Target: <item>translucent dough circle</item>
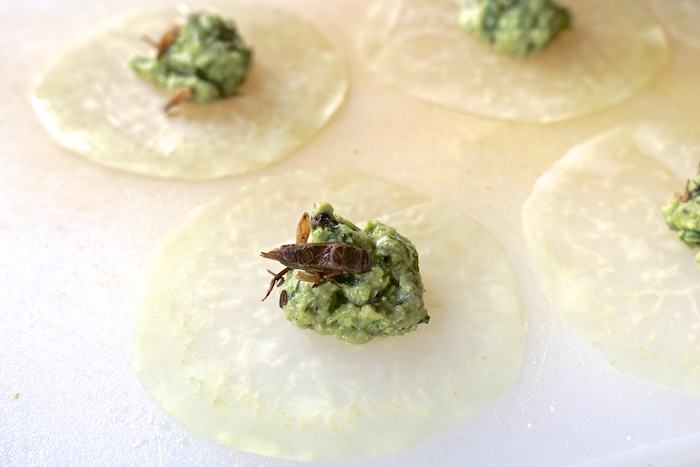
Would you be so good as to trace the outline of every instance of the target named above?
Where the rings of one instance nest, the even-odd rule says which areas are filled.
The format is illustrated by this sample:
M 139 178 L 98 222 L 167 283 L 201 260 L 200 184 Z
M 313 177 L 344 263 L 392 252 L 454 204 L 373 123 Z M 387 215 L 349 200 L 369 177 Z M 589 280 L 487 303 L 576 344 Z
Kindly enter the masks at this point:
M 266 179 L 207 205 L 164 243 L 152 269 L 136 326 L 134 346 L 138 376 L 156 401 L 175 419 L 198 434 L 242 450 L 288 458 L 307 459 L 355 458 L 382 455 L 410 448 L 451 427 L 496 400 L 515 379 L 523 358 L 525 317 L 515 275 L 499 243 L 487 230 L 458 212 L 397 185 L 357 174 L 336 172 L 302 172 Z M 368 344 L 354 345 L 298 328 L 286 320 L 277 303 L 277 288 L 266 302 L 261 301 L 271 278 L 266 269 L 279 270 L 283 266 L 260 257 L 258 253 L 293 240 L 299 216 L 319 200 L 327 200 L 347 219 L 379 218 L 412 239 L 418 249 L 430 322 L 403 336 L 375 339 Z M 310 188 L 299 192 L 301 184 Z
M 165 114 L 163 108 L 169 97 L 165 92 L 138 78 L 128 67 L 129 56 L 147 54 L 153 48 L 143 41 L 142 36 L 159 38 L 173 23 L 177 13 L 171 8 L 143 12 L 124 18 L 62 54 L 40 78 L 35 88 L 31 101 L 41 121 L 59 144 L 83 157 L 112 168 L 151 176 L 184 179 L 209 179 L 239 173 L 264 166 L 282 158 L 307 141 L 327 122 L 344 98 L 348 85 L 348 74 L 343 54 L 312 26 L 291 15 L 264 5 L 248 3 L 232 3 L 208 9 L 234 20 L 245 41 L 254 48 L 254 66 L 237 96 L 210 104 L 187 103 L 180 106 L 174 115 Z
M 674 193 L 683 191 L 686 180 L 696 174 L 700 155 L 700 136 L 695 125 L 664 126 L 652 123 L 618 128 L 602 134 L 574 148 L 540 178 L 524 206 L 524 228 L 534 261 L 544 286 L 554 303 L 588 342 L 600 350 L 613 365 L 622 371 L 660 384 L 692 391 L 700 391 L 700 269 L 694 260 L 695 252 L 685 246 L 666 225 L 661 209 Z
M 610 106 L 631 96 L 648 84 L 667 60 L 667 45 L 664 32 L 639 0 L 591 0 L 561 1 L 573 11 L 573 29 L 564 32 L 543 53 L 522 59 L 500 54 L 462 30 L 457 23 L 461 0 L 380 0 L 370 9 L 359 37 L 359 50 L 373 71 L 386 81 L 414 96 L 467 113 L 506 120 L 529 122 L 550 122 L 588 114 Z

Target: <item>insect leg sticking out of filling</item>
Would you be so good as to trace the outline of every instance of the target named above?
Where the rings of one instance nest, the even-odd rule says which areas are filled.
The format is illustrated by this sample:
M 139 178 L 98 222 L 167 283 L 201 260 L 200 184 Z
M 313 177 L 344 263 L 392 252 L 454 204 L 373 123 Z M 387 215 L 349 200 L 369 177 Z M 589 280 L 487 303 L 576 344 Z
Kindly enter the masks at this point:
M 177 20 L 175 25 L 163 34 L 159 41 L 146 39 L 156 50 L 156 54 L 143 57 L 132 57 L 129 62 L 132 69 L 138 76 L 158 86 L 166 89 L 171 96 L 164 109 L 167 112 L 185 102 L 207 103 L 233 96 L 246 79 L 252 66 L 253 51 L 242 39 L 233 21 L 208 12 L 200 12 L 187 15 Z
M 143 37 L 144 40 L 155 47 L 157 51 L 156 59 L 159 60 L 163 57 L 177 37 L 184 22 L 184 19 L 179 19 L 172 28 L 165 32 L 159 41 L 155 41 L 146 36 Z M 191 87 L 184 87 L 174 94 L 164 107 L 164 111 L 167 112 L 178 105 L 191 99 L 193 95 L 193 91 Z
M 293 269 L 299 270 L 298 275 L 299 280 L 312 283 L 316 286 L 324 283 L 339 275 L 346 273 L 363 273 L 369 271 L 371 266 L 369 255 L 366 251 L 359 247 L 338 242 L 312 243 L 307 243 L 311 230 L 310 217 L 308 213 L 304 213 L 299 222 L 296 234 L 296 243 L 284 245 L 268 252 L 261 252 L 261 256 L 278 261 L 286 267 L 278 273 L 267 270 L 274 275 L 263 301 L 267 298 L 276 284 L 281 285 L 287 272 Z M 331 217 L 321 215 L 311 221 L 317 226 L 325 226 L 337 221 Z M 280 297 L 280 306 L 284 306 L 286 298 Z

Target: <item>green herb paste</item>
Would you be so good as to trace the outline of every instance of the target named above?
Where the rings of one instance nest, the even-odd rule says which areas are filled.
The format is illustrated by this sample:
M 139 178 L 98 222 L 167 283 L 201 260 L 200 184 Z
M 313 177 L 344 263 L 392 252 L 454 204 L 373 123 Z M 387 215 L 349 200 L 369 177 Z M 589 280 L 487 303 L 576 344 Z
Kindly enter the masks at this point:
M 678 194 L 671 198 L 662 210 L 665 217 L 666 222 L 671 230 L 675 231 L 680 239 L 691 248 L 700 246 L 700 169 L 698 174 L 690 181 L 684 194 Z M 695 258 L 700 266 L 700 253 L 698 253 Z
M 232 22 L 209 13 L 191 14 L 178 29 L 172 42 L 161 43 L 162 51 L 148 57 L 132 57 L 129 63 L 133 71 L 141 77 L 167 90 L 170 95 L 187 88 L 191 88 L 192 94 L 191 101 L 205 103 L 233 95 L 245 80 L 252 65 L 253 50 L 246 46 Z
M 459 20 L 460 26 L 472 35 L 481 40 L 492 45 L 494 49 L 500 52 L 521 57 L 537 53 L 542 50 L 563 31 L 571 27 L 572 15 L 567 8 L 558 6 L 549 0 L 467 0 L 461 10 Z
M 412 242 L 392 228 L 378 221 L 369 221 L 363 230 L 335 214 L 331 205 L 327 203 L 317 203 L 311 214 L 311 231 L 308 242 L 340 242 L 361 247 L 370 255 L 371 269 L 364 274 L 346 273 L 318 286 L 298 279 L 296 269 L 285 274 L 283 287 L 288 297 L 283 309 L 286 318 L 301 328 L 311 329 L 321 334 L 328 334 L 352 344 L 365 343 L 378 336 L 396 336 L 415 330 L 419 324 L 429 322 L 429 317 L 423 302 L 423 286 L 419 270 L 418 254 Z

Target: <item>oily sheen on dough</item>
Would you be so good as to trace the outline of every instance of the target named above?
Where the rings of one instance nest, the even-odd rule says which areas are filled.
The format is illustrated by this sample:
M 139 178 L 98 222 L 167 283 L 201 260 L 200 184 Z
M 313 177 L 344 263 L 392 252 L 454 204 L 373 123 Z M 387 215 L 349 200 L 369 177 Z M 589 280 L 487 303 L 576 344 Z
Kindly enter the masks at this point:
M 408 449 L 459 423 L 498 398 L 513 382 L 523 359 L 525 319 L 516 277 L 498 241 L 485 229 L 459 212 L 405 188 L 359 174 L 343 172 L 301 172 L 265 178 L 203 208 L 164 243 L 151 270 L 135 331 L 134 356 L 139 377 L 154 399 L 180 424 L 208 438 L 253 453 L 299 459 L 336 459 L 378 456 Z M 375 339 L 367 344 L 353 345 L 300 328 L 285 320 L 274 290 L 268 301 L 260 302 L 272 277 L 266 270 L 279 271 L 283 266 L 259 256 L 259 252 L 293 241 L 300 215 L 322 199 L 332 203 L 338 213 L 351 220 L 378 218 L 411 239 L 418 249 L 430 322 L 403 336 Z M 312 188 L 303 192 L 295 189 L 302 184 Z
M 588 114 L 615 104 L 633 95 L 649 83 L 666 61 L 667 45 L 664 33 L 642 1 L 634 0 L 580 0 L 559 2 L 571 9 L 573 16 L 573 29 L 565 31 L 542 53 L 524 59 L 498 53 L 461 29 L 458 24 L 461 0 L 379 0 L 370 9 L 358 38 L 359 50 L 371 69 L 382 79 L 416 97 L 470 114 L 507 120 L 527 122 L 550 122 Z
M 544 286 L 554 303 L 588 342 L 600 350 L 613 365 L 622 371 L 660 384 L 692 391 L 700 392 L 700 269 L 694 260 L 695 252 L 682 243 L 666 225 L 661 209 L 674 193 L 683 191 L 686 180 L 696 174 L 700 155 L 700 138 L 696 125 L 647 123 L 620 127 L 604 133 L 572 149 L 540 178 L 524 206 L 524 228 L 534 261 Z
M 245 41 L 254 49 L 254 63 L 250 75 L 236 96 L 210 104 L 185 103 L 172 115 L 164 113 L 163 108 L 169 97 L 165 92 L 138 78 L 127 65 L 130 56 L 152 54 L 152 47 L 143 41 L 142 36 L 158 38 L 171 27 L 178 14 L 171 8 L 140 12 L 122 19 L 62 54 L 40 78 L 35 88 L 31 101 L 40 119 L 58 143 L 76 154 L 108 167 L 150 176 L 184 179 L 209 179 L 243 172 L 264 166 L 284 157 L 308 140 L 327 122 L 343 100 L 348 86 L 348 73 L 343 54 L 313 26 L 292 15 L 262 4 L 234 2 L 206 9 L 234 20 Z

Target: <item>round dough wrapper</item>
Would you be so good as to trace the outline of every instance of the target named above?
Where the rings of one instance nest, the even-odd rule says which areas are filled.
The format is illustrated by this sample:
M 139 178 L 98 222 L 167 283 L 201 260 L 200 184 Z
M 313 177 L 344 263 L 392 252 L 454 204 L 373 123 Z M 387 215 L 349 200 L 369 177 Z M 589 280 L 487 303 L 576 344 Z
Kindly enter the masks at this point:
M 494 401 L 513 383 L 523 359 L 525 318 L 516 277 L 499 243 L 486 229 L 456 211 L 395 184 L 348 172 L 301 172 L 281 178 L 267 178 L 224 199 L 212 202 L 164 243 L 151 272 L 135 333 L 135 358 L 138 374 L 151 395 L 173 418 L 195 432 L 238 449 L 288 458 L 315 459 L 371 457 L 408 449 L 453 426 Z M 420 266 L 426 291 L 424 297 L 432 321 L 401 337 L 377 338 L 367 344 L 353 345 L 297 327 L 284 319 L 275 290 L 267 301 L 260 302 L 272 277 L 266 270 L 279 271 L 283 266 L 260 257 L 258 253 L 293 241 L 299 216 L 322 199 L 331 202 L 339 215 L 351 220 L 378 218 L 412 239 L 420 253 Z
M 695 47 L 700 48 L 700 2 L 696 0 L 649 0 L 651 7 L 664 26 L 677 38 Z
M 536 267 L 553 302 L 587 340 L 600 350 L 613 365 L 624 372 L 661 384 L 692 391 L 700 391 L 700 269 L 694 260 L 695 252 L 684 245 L 666 225 L 661 209 L 674 193 L 683 191 L 685 181 L 695 175 L 700 157 L 700 138 L 696 125 L 668 126 L 649 123 L 614 129 L 574 148 L 541 177 L 524 206 L 524 229 Z
M 121 20 L 62 54 L 38 81 L 31 101 L 42 123 L 62 146 L 90 160 L 117 169 L 151 176 L 184 179 L 209 179 L 239 173 L 264 166 L 282 158 L 307 141 L 327 122 L 344 98 L 348 85 L 348 74 L 344 55 L 312 26 L 289 14 L 260 4 L 232 3 L 206 9 L 234 20 L 245 41 L 254 48 L 254 63 L 250 74 L 236 96 L 210 104 L 184 103 L 171 116 L 162 110 L 169 97 L 166 92 L 137 77 L 128 66 L 129 56 L 150 54 L 152 48 L 141 37 L 146 36 L 158 38 L 171 26 L 177 15 L 171 8 L 139 13 Z
M 381 0 L 370 9 L 359 37 L 359 50 L 374 72 L 388 82 L 419 98 L 472 114 L 506 120 L 543 123 L 570 118 L 594 112 L 619 102 L 639 91 L 655 76 L 667 59 L 667 42 L 662 29 L 655 22 L 643 3 L 636 0 L 583 0 L 558 2 L 569 7 L 574 15 L 574 28 L 564 32 L 542 53 L 525 58 L 513 57 L 493 51 L 490 46 L 479 41 L 460 28 L 458 22 L 461 0 Z

